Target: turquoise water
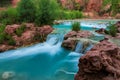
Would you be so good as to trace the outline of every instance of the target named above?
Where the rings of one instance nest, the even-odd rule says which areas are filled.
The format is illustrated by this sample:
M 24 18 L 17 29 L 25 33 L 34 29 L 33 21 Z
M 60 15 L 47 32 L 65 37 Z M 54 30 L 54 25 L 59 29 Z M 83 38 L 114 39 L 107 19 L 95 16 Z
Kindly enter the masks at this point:
M 79 58 L 83 55 L 82 53 L 72 52 L 61 47 L 61 44 L 63 40 L 64 34 L 70 31 L 71 25 L 70 23 L 64 23 L 59 25 L 55 25 L 52 27 L 56 28 L 56 32 L 58 33 L 51 34 L 47 37 L 47 41 L 43 43 L 41 43 L 28 47 L 20 48 L 16 50 L 12 50 L 4 52 L 0 54 L 0 80 L 74 80 L 74 76 L 78 70 L 78 64 Z M 104 38 L 104 35 L 102 35 L 95 33 L 93 28 L 94 27 L 89 27 L 94 24 L 90 23 L 90 25 L 83 23 L 82 24 L 82 30 L 90 30 L 93 34 L 94 32 L 95 36 L 93 39 L 94 40 L 99 40 L 103 38 Z M 88 46 L 88 49 L 93 48 L 90 46 Z M 96 27 L 98 26 L 95 23 Z M 100 39 L 98 39 L 99 37 Z M 104 26 L 105 28 L 105 25 Z

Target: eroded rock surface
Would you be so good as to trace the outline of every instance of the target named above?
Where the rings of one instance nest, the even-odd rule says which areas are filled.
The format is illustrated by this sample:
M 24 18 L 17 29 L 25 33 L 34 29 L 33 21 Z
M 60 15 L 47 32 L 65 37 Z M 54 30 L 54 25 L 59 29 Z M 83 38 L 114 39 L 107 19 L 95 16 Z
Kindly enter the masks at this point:
M 119 47 L 112 43 L 107 40 L 104 40 L 102 41 L 96 45 L 89 51 L 83 56 L 80 58 L 79 63 L 79 70 L 75 77 L 75 80 L 120 80 L 120 47 Z
M 79 40 L 77 39 L 82 38 L 87 38 L 93 35 L 93 34 L 88 31 L 77 31 L 79 32 L 73 31 L 71 31 L 65 35 L 64 40 L 62 44 L 63 47 L 70 50 L 75 50 L 75 48 Z

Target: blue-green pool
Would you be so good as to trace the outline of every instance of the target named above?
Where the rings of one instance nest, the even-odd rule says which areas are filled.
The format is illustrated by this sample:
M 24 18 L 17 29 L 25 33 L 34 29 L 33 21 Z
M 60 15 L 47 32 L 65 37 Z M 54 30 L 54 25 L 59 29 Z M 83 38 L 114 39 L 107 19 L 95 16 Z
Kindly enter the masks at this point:
M 4 52 L 0 54 L 0 80 L 74 80 L 74 76 L 78 70 L 78 62 L 79 58 L 83 55 L 82 53 L 72 52 L 61 47 L 61 44 L 63 40 L 64 34 L 71 30 L 71 24 L 69 23 L 65 23 L 61 24 L 52 26 L 57 29 L 55 31 L 59 33 L 51 34 L 47 37 L 47 41 L 43 43 L 41 43 L 28 47 L 20 48 L 16 50 L 12 50 Z M 93 25 L 93 23 L 82 23 L 82 30 L 89 30 L 93 32 L 93 34 L 95 29 L 90 25 L 94 26 Z M 99 35 L 99 38 L 105 36 L 95 33 L 98 38 Z M 104 25 L 103 29 L 105 27 L 105 23 Z M 96 23 L 95 26 L 97 27 Z M 96 40 L 95 38 L 94 40 Z

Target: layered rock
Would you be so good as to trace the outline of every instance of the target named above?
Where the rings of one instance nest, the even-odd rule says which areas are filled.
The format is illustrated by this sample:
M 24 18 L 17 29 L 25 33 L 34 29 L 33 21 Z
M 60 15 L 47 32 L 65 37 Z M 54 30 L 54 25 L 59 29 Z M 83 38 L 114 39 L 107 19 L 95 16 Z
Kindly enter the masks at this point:
M 63 47 L 70 50 L 75 50 L 75 48 L 77 44 L 78 43 L 80 38 L 87 38 L 92 36 L 93 34 L 88 31 L 77 31 L 79 32 L 73 31 L 71 31 L 64 36 L 64 40 L 62 44 L 62 48 Z
M 80 58 L 79 63 L 79 70 L 75 77 L 75 80 L 120 80 L 120 47 L 119 47 L 112 43 L 106 40 L 104 40 L 102 41 L 96 45 L 89 51 L 83 56 Z

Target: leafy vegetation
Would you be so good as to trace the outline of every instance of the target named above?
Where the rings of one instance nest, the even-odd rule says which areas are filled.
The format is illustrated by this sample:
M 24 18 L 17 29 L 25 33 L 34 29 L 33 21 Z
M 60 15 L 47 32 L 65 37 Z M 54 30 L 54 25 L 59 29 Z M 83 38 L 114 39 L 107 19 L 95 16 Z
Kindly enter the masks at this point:
M 21 0 L 21 1 L 18 6 L 17 10 L 19 14 L 20 22 L 34 22 L 35 18 L 36 10 L 36 8 L 33 2 L 31 1 L 33 0 Z
M 116 25 L 110 24 L 110 26 L 106 27 L 109 29 L 105 31 L 105 33 L 110 35 L 114 37 L 116 36 L 117 32 L 117 27 L 114 26 Z
M 52 24 L 52 23 L 56 18 L 58 16 L 58 12 L 59 8 L 57 2 L 54 0 L 40 0 L 39 3 L 39 7 L 37 11 L 38 11 L 37 14 L 36 20 L 36 24 L 39 25 Z
M 2 25 L 4 24 L 0 25 L 0 44 L 3 44 L 4 42 L 8 42 L 9 45 L 15 45 L 16 43 L 14 39 L 13 40 L 12 36 L 4 32 L 6 25 Z
M 0 27 L 0 44 L 4 42 L 5 38 L 5 32 L 4 34 L 5 25 L 1 24 Z
M 110 9 L 106 12 L 112 13 L 112 16 L 114 16 L 118 13 L 120 13 L 120 7 L 119 3 L 120 5 L 120 0 L 103 0 L 103 4 L 102 8 L 104 9 L 105 6 L 110 5 Z
M 59 19 L 78 19 L 83 18 L 83 15 L 81 11 L 66 11 L 62 10 L 60 13 L 58 20 Z
M 78 22 L 74 22 L 72 25 L 72 30 L 75 31 L 79 31 L 80 29 L 80 23 Z
M 22 24 L 21 27 L 16 30 L 16 34 L 19 36 L 21 36 L 24 31 L 25 31 L 26 27 L 26 25 L 24 24 Z
M 7 24 L 13 24 L 18 22 L 18 13 L 16 9 L 14 8 L 9 8 L 6 10 L 1 12 L 0 15 L 0 23 Z

